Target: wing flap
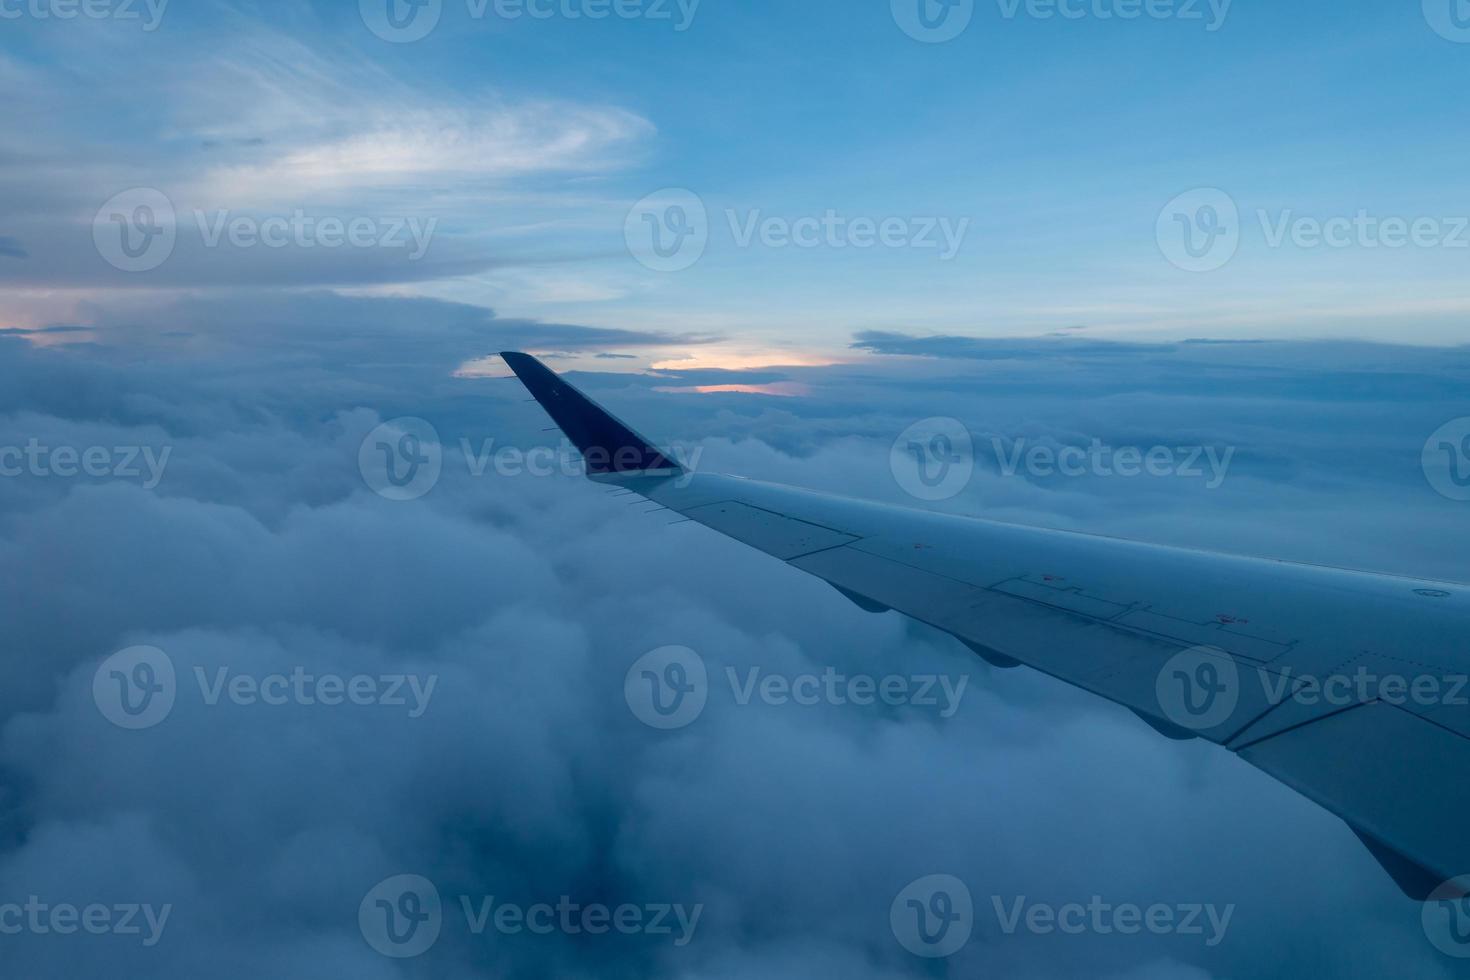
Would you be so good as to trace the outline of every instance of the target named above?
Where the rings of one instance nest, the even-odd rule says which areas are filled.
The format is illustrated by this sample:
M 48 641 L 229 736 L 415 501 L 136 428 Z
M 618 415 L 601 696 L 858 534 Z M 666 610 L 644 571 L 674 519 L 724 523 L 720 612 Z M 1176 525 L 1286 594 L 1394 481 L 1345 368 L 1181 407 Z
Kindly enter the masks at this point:
M 1470 868 L 1470 834 L 1465 833 L 1465 821 L 1470 812 L 1470 740 L 1393 705 L 1375 702 L 1324 717 L 1240 750 L 1240 756 L 1345 820 L 1357 833 L 1398 857 L 1402 863 L 1424 871 L 1418 881 L 1444 882 Z M 1404 884 L 1402 871 L 1394 877 Z

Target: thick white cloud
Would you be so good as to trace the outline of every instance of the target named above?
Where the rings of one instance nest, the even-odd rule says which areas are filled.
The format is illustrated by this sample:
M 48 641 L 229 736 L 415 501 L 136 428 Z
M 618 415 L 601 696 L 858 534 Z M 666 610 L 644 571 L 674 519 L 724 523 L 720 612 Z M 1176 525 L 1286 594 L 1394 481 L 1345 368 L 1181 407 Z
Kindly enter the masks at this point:
M 1334 976 L 1452 975 L 1420 932 L 1418 915 L 1341 823 L 1236 759 L 1202 744 L 1169 743 L 1122 710 L 1028 672 L 994 672 L 949 639 L 895 616 L 864 614 L 828 587 L 695 525 L 677 526 L 577 479 L 474 476 L 455 452 L 461 438 L 523 449 L 556 438 L 513 382 L 451 378 L 479 329 L 535 332 L 535 324 L 464 324 L 449 305 L 318 301 L 306 310 L 266 303 L 254 337 L 207 304 L 156 313 L 154 330 L 100 328 L 98 345 L 45 350 L 0 342 L 0 443 L 171 445 L 172 459 L 156 490 L 133 481 L 26 477 L 0 481 L 0 578 L 7 629 L 0 751 L 0 901 L 171 903 L 171 920 L 154 948 L 115 937 L 6 936 L 7 963 L 24 975 L 653 976 L 723 978 L 832 972 L 875 978 L 934 975 L 889 932 L 889 903 L 910 880 L 941 872 L 965 880 L 977 902 L 975 936 L 947 967 L 951 975 L 1221 977 L 1315 971 Z M 1377 351 L 1393 372 L 1363 364 L 1352 350 L 1277 351 L 1269 364 L 1195 350 L 1010 357 L 998 367 L 898 360 L 790 372 L 814 393 L 803 399 L 658 394 L 650 389 L 709 377 L 583 376 L 584 384 L 640 426 L 705 448 L 703 465 L 902 500 L 887 470 L 888 443 L 919 414 L 949 413 L 1009 438 L 1224 441 L 1240 446 L 1238 470 L 1215 492 L 1178 482 L 1007 478 L 982 459 L 977 484 L 951 507 L 1193 543 L 1289 541 L 1298 557 L 1351 555 L 1360 564 L 1453 563 L 1441 539 L 1470 518 L 1432 494 L 1410 463 L 1457 390 L 1452 359 Z M 461 894 L 510 902 L 671 902 L 704 907 L 694 940 L 684 948 L 654 937 L 472 935 L 457 903 Z M 1088 902 L 1095 894 L 1110 902 L 1234 905 L 1225 937 L 1007 934 L 993 904 Z M 969 684 L 953 718 L 924 707 L 740 704 L 725 677 L 764 673 L 940 674 Z M 422 716 L 386 706 L 208 703 L 195 679 L 202 674 L 410 674 L 437 680 Z M 448 450 L 440 483 L 424 499 L 395 504 L 370 492 L 357 469 L 358 445 L 379 419 L 409 413 L 432 420 Z M 357 905 L 378 880 L 407 872 L 432 879 L 448 903 L 442 938 L 421 960 L 381 958 L 358 932 Z M 625 672 L 643 652 L 671 643 L 697 649 L 714 680 L 704 715 L 671 734 L 643 726 L 624 703 Z M 156 728 L 128 732 L 107 722 L 92 699 L 93 674 L 106 656 L 136 643 L 166 650 L 181 680 L 173 712 Z M 597 349 L 596 332 L 547 327 L 563 346 Z M 1365 532 L 1344 542 L 1334 532 L 1350 507 Z M 418 357 L 394 326 L 400 319 L 424 330 Z M 177 317 L 201 325 L 186 336 L 169 329 Z

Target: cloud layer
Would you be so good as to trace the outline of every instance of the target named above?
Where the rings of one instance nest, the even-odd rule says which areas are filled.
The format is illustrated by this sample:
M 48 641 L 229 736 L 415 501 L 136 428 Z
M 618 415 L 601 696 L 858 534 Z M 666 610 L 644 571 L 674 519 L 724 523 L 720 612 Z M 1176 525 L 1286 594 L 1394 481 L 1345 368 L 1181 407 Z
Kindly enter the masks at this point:
M 535 341 L 586 352 L 630 344 L 620 334 L 479 320 L 445 304 L 331 300 L 297 308 L 261 299 L 251 331 L 231 324 L 232 305 L 184 304 L 95 328 L 91 342 L 51 349 L 0 339 L 0 444 L 171 449 L 162 481 L 29 474 L 0 481 L 0 555 L 7 683 L 0 692 L 0 901 L 171 907 L 156 946 L 128 936 L 6 935 L 6 966 L 19 975 L 756 977 L 832 972 L 869 978 L 934 975 L 889 929 L 890 903 L 909 882 L 939 872 L 964 880 L 976 898 L 976 934 L 946 966 L 949 975 L 1164 977 L 1453 974 L 1421 934 L 1418 917 L 1343 825 L 1223 752 L 1163 740 L 1129 714 L 1028 672 L 994 672 L 946 637 L 892 615 L 868 615 L 823 585 L 694 525 L 675 525 L 577 479 L 474 474 L 459 446 L 527 449 L 557 438 L 514 382 L 451 376 L 481 342 Z M 904 501 L 886 466 L 889 443 L 912 420 L 937 413 L 964 419 L 978 438 L 980 468 L 971 489 L 944 507 L 1098 531 L 1448 576 L 1458 567 L 1465 506 L 1436 497 L 1416 470 L 1419 447 L 1462 391 L 1463 353 L 1324 346 L 1228 345 L 952 360 L 873 357 L 855 365 L 768 372 L 809 388 L 806 398 L 657 393 L 710 376 L 581 374 L 580 382 L 642 428 L 704 450 L 702 466 Z M 1184 480 L 1005 476 L 987 456 L 988 435 L 1013 439 L 1236 445 L 1238 463 L 1218 490 Z M 459 900 L 701 907 L 689 944 L 660 935 L 476 934 Z M 1007 933 L 996 905 L 1086 902 L 1234 906 L 1221 943 L 1194 936 Z M 968 686 L 951 718 L 926 705 L 742 703 L 727 676 L 938 675 Z M 672 643 L 696 650 L 712 675 L 708 708 L 692 726 L 667 733 L 641 724 L 624 698 L 625 673 L 643 653 Z M 436 679 L 422 715 L 392 704 L 268 704 L 207 694 L 218 679 L 299 674 Z M 358 466 L 363 441 L 381 420 L 410 413 L 431 421 L 446 449 L 439 483 L 421 499 L 396 503 L 370 491 Z M 440 939 L 419 959 L 385 959 L 363 937 L 358 906 L 379 881 L 406 873 L 432 880 L 446 903 Z M 93 682 L 106 657 L 139 643 L 164 650 L 178 673 L 178 699 L 161 725 L 129 732 L 100 713 Z

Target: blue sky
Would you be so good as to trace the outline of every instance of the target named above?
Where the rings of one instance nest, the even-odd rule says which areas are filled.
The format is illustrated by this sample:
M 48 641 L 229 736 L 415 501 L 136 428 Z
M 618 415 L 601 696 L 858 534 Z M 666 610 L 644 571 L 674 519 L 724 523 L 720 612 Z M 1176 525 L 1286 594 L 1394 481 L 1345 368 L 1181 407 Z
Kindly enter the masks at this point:
M 528 455 L 560 439 L 520 385 L 495 378 L 495 350 L 534 350 L 633 425 L 721 471 L 912 506 L 893 454 L 917 424 L 950 421 L 974 443 L 968 484 L 932 509 L 1157 542 L 1463 581 L 1470 510 L 1440 451 L 1470 429 L 1464 99 L 1470 40 L 1446 0 L 1241 0 L 1184 17 L 1100 18 L 1131 0 L 1050 19 L 983 0 L 930 21 L 963 32 L 941 44 L 921 40 L 919 0 L 702 0 L 684 31 L 671 19 L 476 18 L 452 0 L 418 41 L 385 40 L 388 2 L 92 4 L 104 16 L 58 19 L 68 0 L 0 0 L 0 464 L 35 445 L 53 465 L 0 474 L 0 900 L 167 902 L 176 912 L 156 948 L 109 936 L 0 935 L 5 967 L 27 976 L 416 977 L 936 977 L 890 927 L 894 898 L 919 877 L 946 872 L 990 901 L 1208 903 L 1235 909 L 1228 937 L 1005 934 L 989 922 L 948 966 L 950 976 L 1124 980 L 1464 975 L 1348 826 L 1230 754 L 1162 738 L 1132 713 L 1029 671 L 996 672 L 957 641 L 899 616 L 867 614 L 819 579 L 570 477 L 474 467 L 479 449 Z M 968 682 L 961 710 L 941 718 L 917 706 L 783 706 L 718 697 L 688 730 L 655 732 L 630 713 L 625 678 L 643 656 L 673 644 L 696 651 L 716 678 L 755 667 L 779 675 L 932 675 Z M 440 683 L 425 715 L 183 698 L 154 729 L 117 728 L 97 692 L 114 656 L 141 645 L 164 652 L 188 695 L 196 673 L 430 676 Z M 704 903 L 696 944 L 471 934 L 453 895 Z M 358 913 L 381 881 L 407 872 L 435 880 L 451 904 L 439 945 L 409 963 L 378 955 Z M 1006 467 L 1022 447 L 1054 452 L 1098 445 L 1228 457 L 1219 480 Z M 422 498 L 390 499 L 363 460 L 407 420 L 438 433 L 443 473 Z M 157 480 L 123 472 L 138 449 L 157 464 Z M 62 450 L 107 466 L 63 473 Z
M 412 43 L 390 43 L 368 29 L 374 4 L 140 3 L 105 19 L 37 17 L 50 0 L 11 3 L 0 76 L 28 94 L 3 138 L 1 235 L 27 257 L 0 255 L 0 324 L 88 323 L 90 304 L 257 286 L 421 295 L 493 308 L 502 315 L 703 338 L 701 362 L 726 365 L 833 358 L 863 329 L 1008 337 L 1082 328 L 1107 337 L 1343 337 L 1454 344 L 1465 340 L 1464 266 L 1470 255 L 1461 109 L 1470 48 L 1413 3 L 1291 3 L 1092 0 L 1053 7 L 979 0 L 964 33 L 942 44 L 910 38 L 888 2 L 629 4 L 640 16 L 587 20 L 588 0 L 558 0 L 549 17 L 502 17 L 510 7 L 444 0 L 435 29 Z M 202 247 L 203 231 L 223 219 L 288 217 L 298 210 L 343 220 L 418 221 L 427 249 L 411 260 L 411 248 Z M 122 274 L 97 259 L 90 230 L 106 200 L 137 187 L 160 190 L 177 211 L 179 244 L 159 268 Z M 689 268 L 659 272 L 635 261 L 623 230 L 634 202 L 678 187 L 704 206 L 707 246 Z M 1221 267 L 1189 272 L 1168 260 L 1157 220 L 1171 200 L 1202 188 L 1222 190 L 1238 211 L 1238 241 Z M 831 215 L 839 230 L 804 248 L 740 231 L 769 218 L 786 225 Z M 1361 216 L 1373 223 L 1335 247 L 1296 238 L 1297 222 Z M 1390 249 L 1374 229 L 1386 218 L 1423 223 L 1424 241 Z M 859 248 L 861 223 L 895 222 L 891 243 Z

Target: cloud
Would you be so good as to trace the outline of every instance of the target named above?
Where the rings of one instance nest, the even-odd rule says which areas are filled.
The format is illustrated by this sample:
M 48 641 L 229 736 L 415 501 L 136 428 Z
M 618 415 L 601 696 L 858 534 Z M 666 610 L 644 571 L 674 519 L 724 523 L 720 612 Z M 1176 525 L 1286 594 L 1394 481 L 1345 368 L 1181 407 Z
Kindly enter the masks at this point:
M 489 342 L 556 334 L 587 349 L 658 339 L 508 320 L 446 303 L 260 294 L 255 303 L 201 301 L 96 313 L 95 341 L 51 349 L 0 337 L 0 445 L 172 447 L 163 481 L 25 475 L 0 481 L 0 611 L 8 625 L 0 711 L 0 899 L 173 905 L 161 942 L 150 948 L 122 937 L 7 936 L 7 964 L 28 975 L 484 975 L 743 977 L 837 969 L 858 979 L 932 975 L 889 931 L 889 904 L 908 882 L 939 871 L 965 880 L 977 900 L 975 936 L 948 968 L 961 975 L 1230 977 L 1273 970 L 1282 950 L 1332 976 L 1450 975 L 1421 934 L 1417 916 L 1344 825 L 1228 754 L 1161 739 L 1126 712 L 1028 671 L 994 672 L 950 639 L 894 615 L 865 614 L 829 587 L 695 525 L 674 526 L 581 480 L 473 473 L 462 446 L 528 449 L 558 438 L 513 382 L 452 377 L 453 366 Z M 780 406 L 736 394 L 668 398 L 663 375 L 579 374 L 578 381 L 640 427 L 702 445 L 707 467 L 901 501 L 886 462 L 893 437 L 922 412 L 962 416 L 983 437 L 1237 442 L 1240 469 L 1215 492 L 1182 481 L 1046 480 L 982 469 L 956 508 L 1083 529 L 1435 572 L 1458 566 L 1466 512 L 1434 496 L 1411 469 L 1421 443 L 1463 392 L 1459 354 L 1334 346 L 1301 350 L 1249 347 L 1122 350 L 994 366 L 986 360 L 888 360 L 783 371 L 812 392 Z M 703 907 L 693 941 L 682 948 L 659 936 L 475 934 L 458 901 L 495 895 L 497 902 L 678 903 Z M 1112 902 L 1233 904 L 1231 930 L 1216 948 L 1191 937 L 1006 933 L 993 904 L 1086 902 L 1096 894 Z M 846 673 L 966 677 L 969 691 L 950 719 L 920 706 L 740 704 L 726 676 L 792 675 Z M 436 677 L 434 695 L 420 718 L 392 705 L 248 704 L 205 696 L 215 678 L 288 676 Z M 715 681 L 705 714 L 685 730 L 660 733 L 638 722 L 624 700 L 625 673 L 641 654 L 670 643 L 697 649 Z M 442 937 L 422 959 L 399 964 L 375 953 L 358 929 L 358 904 L 378 881 L 404 872 L 428 877 L 446 900 Z M 359 470 L 359 449 L 379 420 L 407 413 L 431 421 L 445 449 L 441 479 L 425 498 L 397 504 L 370 491 Z M 166 650 L 180 680 L 174 709 L 158 727 L 126 732 L 99 713 L 92 686 L 103 658 L 138 643 Z
M 149 59 L 127 56 L 116 33 L 98 29 L 37 33 L 33 22 L 16 25 L 34 41 L 28 60 L 0 66 L 38 75 L 22 113 L 0 138 L 0 219 L 16 237 L 0 239 L 0 257 L 31 257 L 26 263 L 0 263 L 0 283 L 46 294 L 56 319 L 69 315 L 61 304 L 80 289 L 127 293 L 189 289 L 359 287 L 451 283 L 509 267 L 535 268 L 553 290 L 577 277 L 556 269 L 622 254 L 620 199 L 585 180 L 623 173 L 646 157 L 657 129 L 644 115 L 605 100 L 527 95 L 481 85 L 468 89 L 406 77 L 347 44 L 310 44 L 302 33 L 321 29 L 303 8 L 260 19 L 218 4 L 204 22 L 178 20 L 147 38 Z M 115 236 L 128 234 L 144 192 L 152 227 L 171 229 L 171 238 L 147 238 L 158 249 L 141 270 L 119 260 Z M 100 87 L 128 90 L 127 104 L 101 113 L 96 94 Z M 73 70 L 61 76 L 45 69 L 46 57 L 64 58 Z M 608 296 L 608 286 L 597 286 L 587 296 Z M 101 211 L 111 204 L 121 223 Z
M 931 336 L 921 337 L 898 333 L 878 331 L 863 331 L 856 336 L 851 348 L 881 354 L 995 360 L 1050 358 L 1062 356 L 1114 354 L 1132 356 L 1147 352 L 1169 352 L 1176 348 L 1171 344 L 1138 345 L 1114 341 L 1077 339 L 1054 334 L 1042 339 L 1026 339 L 959 336 Z
M 206 175 L 200 197 L 241 206 L 300 199 L 302 195 L 329 189 L 334 195 L 356 190 L 394 188 L 397 194 L 422 193 L 426 184 L 456 178 L 457 185 L 544 173 L 603 171 L 616 164 L 616 157 L 654 134 L 650 122 L 624 110 L 554 103 L 528 103 L 515 106 L 453 110 L 402 107 L 359 122 L 347 136 L 289 147 L 269 143 L 268 160 L 216 168 Z M 341 128 L 344 120 L 333 118 L 333 128 Z M 401 120 L 413 119 L 409 128 Z

